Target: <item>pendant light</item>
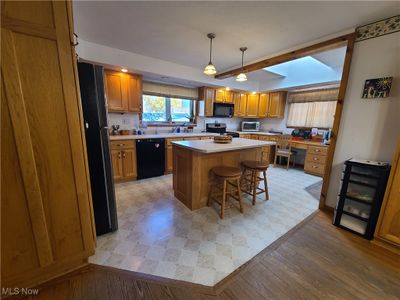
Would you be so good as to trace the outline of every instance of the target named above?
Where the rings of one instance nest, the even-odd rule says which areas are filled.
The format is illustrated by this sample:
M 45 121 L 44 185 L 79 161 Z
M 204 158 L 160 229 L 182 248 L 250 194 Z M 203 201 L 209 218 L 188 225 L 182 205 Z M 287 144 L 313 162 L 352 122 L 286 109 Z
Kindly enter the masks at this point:
M 247 81 L 247 77 L 245 73 L 243 71 L 243 63 L 244 53 L 247 49 L 247 47 L 241 47 L 240 50 L 242 53 L 242 62 L 241 60 L 242 71 L 241 73 L 237 75 L 236 80 L 236 81 L 241 82 Z
M 208 65 L 204 68 L 204 74 L 209 75 L 213 75 L 217 73 L 217 71 L 215 67 L 212 63 L 211 59 L 212 55 L 212 41 L 215 37 L 215 34 L 213 33 L 208 33 L 207 36 L 210 40 L 210 57 Z

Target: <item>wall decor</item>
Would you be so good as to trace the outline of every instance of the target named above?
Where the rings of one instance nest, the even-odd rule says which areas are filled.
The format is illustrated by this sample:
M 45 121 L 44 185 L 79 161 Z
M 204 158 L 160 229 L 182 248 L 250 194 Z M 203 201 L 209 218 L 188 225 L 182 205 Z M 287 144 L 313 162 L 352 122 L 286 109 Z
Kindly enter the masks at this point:
M 392 81 L 392 77 L 382 77 L 384 78 L 369 79 L 365 81 L 364 90 L 363 88 L 362 98 L 384 98 L 388 97 L 390 92 Z
M 392 17 L 382 20 L 356 28 L 356 34 L 357 32 L 356 40 L 357 42 L 368 39 L 377 37 L 396 32 L 400 31 L 400 14 Z

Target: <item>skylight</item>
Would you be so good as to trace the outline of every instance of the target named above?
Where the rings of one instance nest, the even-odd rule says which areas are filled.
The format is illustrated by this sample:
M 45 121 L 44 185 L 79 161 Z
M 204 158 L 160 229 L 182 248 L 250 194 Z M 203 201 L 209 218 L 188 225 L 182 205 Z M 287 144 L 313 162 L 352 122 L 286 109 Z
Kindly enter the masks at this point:
M 295 74 L 299 72 L 306 72 L 304 71 L 315 73 L 331 71 L 333 69 L 316 59 L 310 56 L 306 56 L 298 59 L 265 68 L 263 70 L 286 77 L 292 74 Z

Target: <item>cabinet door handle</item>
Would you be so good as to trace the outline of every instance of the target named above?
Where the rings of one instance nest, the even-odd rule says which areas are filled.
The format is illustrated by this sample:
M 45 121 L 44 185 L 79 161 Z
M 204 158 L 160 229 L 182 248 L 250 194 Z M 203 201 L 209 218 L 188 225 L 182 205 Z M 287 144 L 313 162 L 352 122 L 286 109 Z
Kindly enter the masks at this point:
M 124 151 L 122 151 L 123 158 L 126 158 L 126 155 Z
M 119 152 L 118 155 L 118 159 L 121 159 L 121 152 Z
M 316 161 L 319 159 L 314 157 L 313 160 Z
M 317 166 L 313 165 L 312 168 L 317 169 L 315 168 L 319 168 Z

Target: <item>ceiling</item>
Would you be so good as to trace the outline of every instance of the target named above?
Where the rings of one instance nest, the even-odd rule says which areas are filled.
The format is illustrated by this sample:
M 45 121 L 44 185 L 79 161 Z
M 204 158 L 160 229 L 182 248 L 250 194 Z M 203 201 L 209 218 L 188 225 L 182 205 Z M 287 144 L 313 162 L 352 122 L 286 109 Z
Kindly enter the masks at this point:
M 132 1 L 128 2 L 111 1 L 73 1 L 75 30 L 82 40 L 173 63 L 198 69 L 200 72 L 208 61 L 209 41 L 206 34 L 213 31 L 216 35 L 213 46 L 213 62 L 219 72 L 239 66 L 241 57 L 240 46 L 247 46 L 244 62 L 252 62 L 321 38 L 400 13 L 400 2 L 387 2 L 383 1 L 369 2 L 356 1 L 342 2 L 329 1 L 309 2 L 265 2 L 235 1 L 226 2 L 220 1 Z M 176 74 L 178 78 L 182 78 L 182 74 Z

